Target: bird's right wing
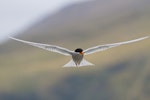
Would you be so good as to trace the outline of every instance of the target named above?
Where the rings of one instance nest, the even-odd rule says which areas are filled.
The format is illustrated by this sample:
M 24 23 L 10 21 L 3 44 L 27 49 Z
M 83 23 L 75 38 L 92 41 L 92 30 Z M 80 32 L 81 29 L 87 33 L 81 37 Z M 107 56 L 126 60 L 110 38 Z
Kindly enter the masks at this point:
M 65 48 L 54 45 L 51 45 L 38 43 L 26 41 L 19 39 L 11 37 L 8 38 L 21 42 L 34 46 L 40 48 L 50 51 L 54 52 L 68 56 L 69 56 L 74 52 Z
M 89 48 L 84 51 L 85 56 L 86 55 L 94 53 L 108 49 L 114 47 L 119 46 L 125 44 L 136 42 L 147 38 L 150 36 L 145 36 L 147 37 L 144 37 L 133 40 L 122 42 L 109 44 L 101 45 Z

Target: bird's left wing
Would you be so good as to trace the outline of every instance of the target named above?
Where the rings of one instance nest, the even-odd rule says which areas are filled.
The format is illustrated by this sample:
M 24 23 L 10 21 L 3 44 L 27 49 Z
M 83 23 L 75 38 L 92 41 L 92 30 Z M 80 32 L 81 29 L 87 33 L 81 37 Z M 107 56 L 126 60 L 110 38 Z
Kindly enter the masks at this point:
M 114 47 L 119 46 L 125 44 L 136 42 L 147 38 L 150 36 L 145 36 L 147 37 L 144 37 L 133 40 L 123 42 L 110 44 L 101 45 L 89 48 L 85 50 L 84 51 L 85 56 L 86 55 L 94 53 L 108 49 Z
M 8 38 L 21 42 L 31 45 L 37 47 L 50 51 L 54 52 L 68 56 L 70 56 L 72 53 L 72 51 L 65 48 L 53 45 L 44 44 L 32 42 L 26 41 L 19 39 L 11 37 Z

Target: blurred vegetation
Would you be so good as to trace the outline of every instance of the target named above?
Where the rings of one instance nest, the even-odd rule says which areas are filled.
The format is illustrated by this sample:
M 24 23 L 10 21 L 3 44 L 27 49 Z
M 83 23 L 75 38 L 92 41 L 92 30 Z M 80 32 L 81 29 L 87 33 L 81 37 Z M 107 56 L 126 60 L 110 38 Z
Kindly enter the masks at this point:
M 10 40 L 2 45 L 0 45 L 0 100 L 92 100 L 146 100 L 150 100 L 150 66 L 150 39 L 131 44 L 118 47 L 85 57 L 89 61 L 97 65 L 92 67 L 72 68 L 62 68 L 62 66 L 70 60 L 70 57 L 66 57 L 61 55 L 46 51 L 14 41 Z M 59 12 L 53 15 L 49 15 L 28 29 L 16 36 L 18 38 L 30 41 L 51 44 L 58 45 L 73 50 L 80 46 L 84 49 L 92 46 L 109 43 L 125 41 L 149 35 L 150 31 L 150 1 L 148 0 L 100 0 L 94 1 L 78 4 L 74 4 L 64 8 Z

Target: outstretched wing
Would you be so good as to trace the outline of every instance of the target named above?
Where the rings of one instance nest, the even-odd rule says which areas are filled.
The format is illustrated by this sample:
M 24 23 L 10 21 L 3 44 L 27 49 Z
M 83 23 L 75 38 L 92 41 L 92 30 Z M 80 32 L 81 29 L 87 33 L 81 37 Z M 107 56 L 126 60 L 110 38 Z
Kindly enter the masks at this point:
M 44 44 L 31 42 L 18 39 L 17 38 L 9 37 L 11 39 L 21 42 L 31 45 L 37 47 L 50 51 L 62 54 L 68 56 L 72 54 L 72 51 L 68 50 L 68 49 L 57 46 L 53 45 Z
M 146 37 L 139 38 L 137 39 L 124 42 L 117 43 L 109 44 L 101 45 L 89 48 L 85 50 L 84 51 L 85 56 L 86 55 L 94 53 L 108 49 L 114 47 L 119 46 L 125 44 L 136 42 L 147 38 L 150 36 L 146 36 Z

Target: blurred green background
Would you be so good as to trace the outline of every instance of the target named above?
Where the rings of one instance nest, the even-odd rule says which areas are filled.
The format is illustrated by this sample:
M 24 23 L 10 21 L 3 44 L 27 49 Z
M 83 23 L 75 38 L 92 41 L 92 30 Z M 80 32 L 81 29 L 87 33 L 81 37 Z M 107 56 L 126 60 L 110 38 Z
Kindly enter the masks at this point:
M 0 100 L 93 100 L 150 100 L 150 38 L 139 42 L 114 48 L 84 57 L 89 61 L 96 65 L 91 67 L 69 68 L 63 68 L 61 67 L 70 60 L 70 57 L 66 57 L 61 55 L 30 46 L 16 41 L 10 40 L 0 45 Z M 36 23 L 26 30 L 16 36 L 16 37 L 24 40 L 55 45 L 58 45 L 73 50 L 79 47 L 85 49 L 92 46 L 111 43 L 126 41 L 150 35 L 150 0 L 94 0 L 89 2 L 85 2 L 78 4 L 73 4 L 64 8 L 60 11 L 52 15 L 48 15 L 42 20 Z

